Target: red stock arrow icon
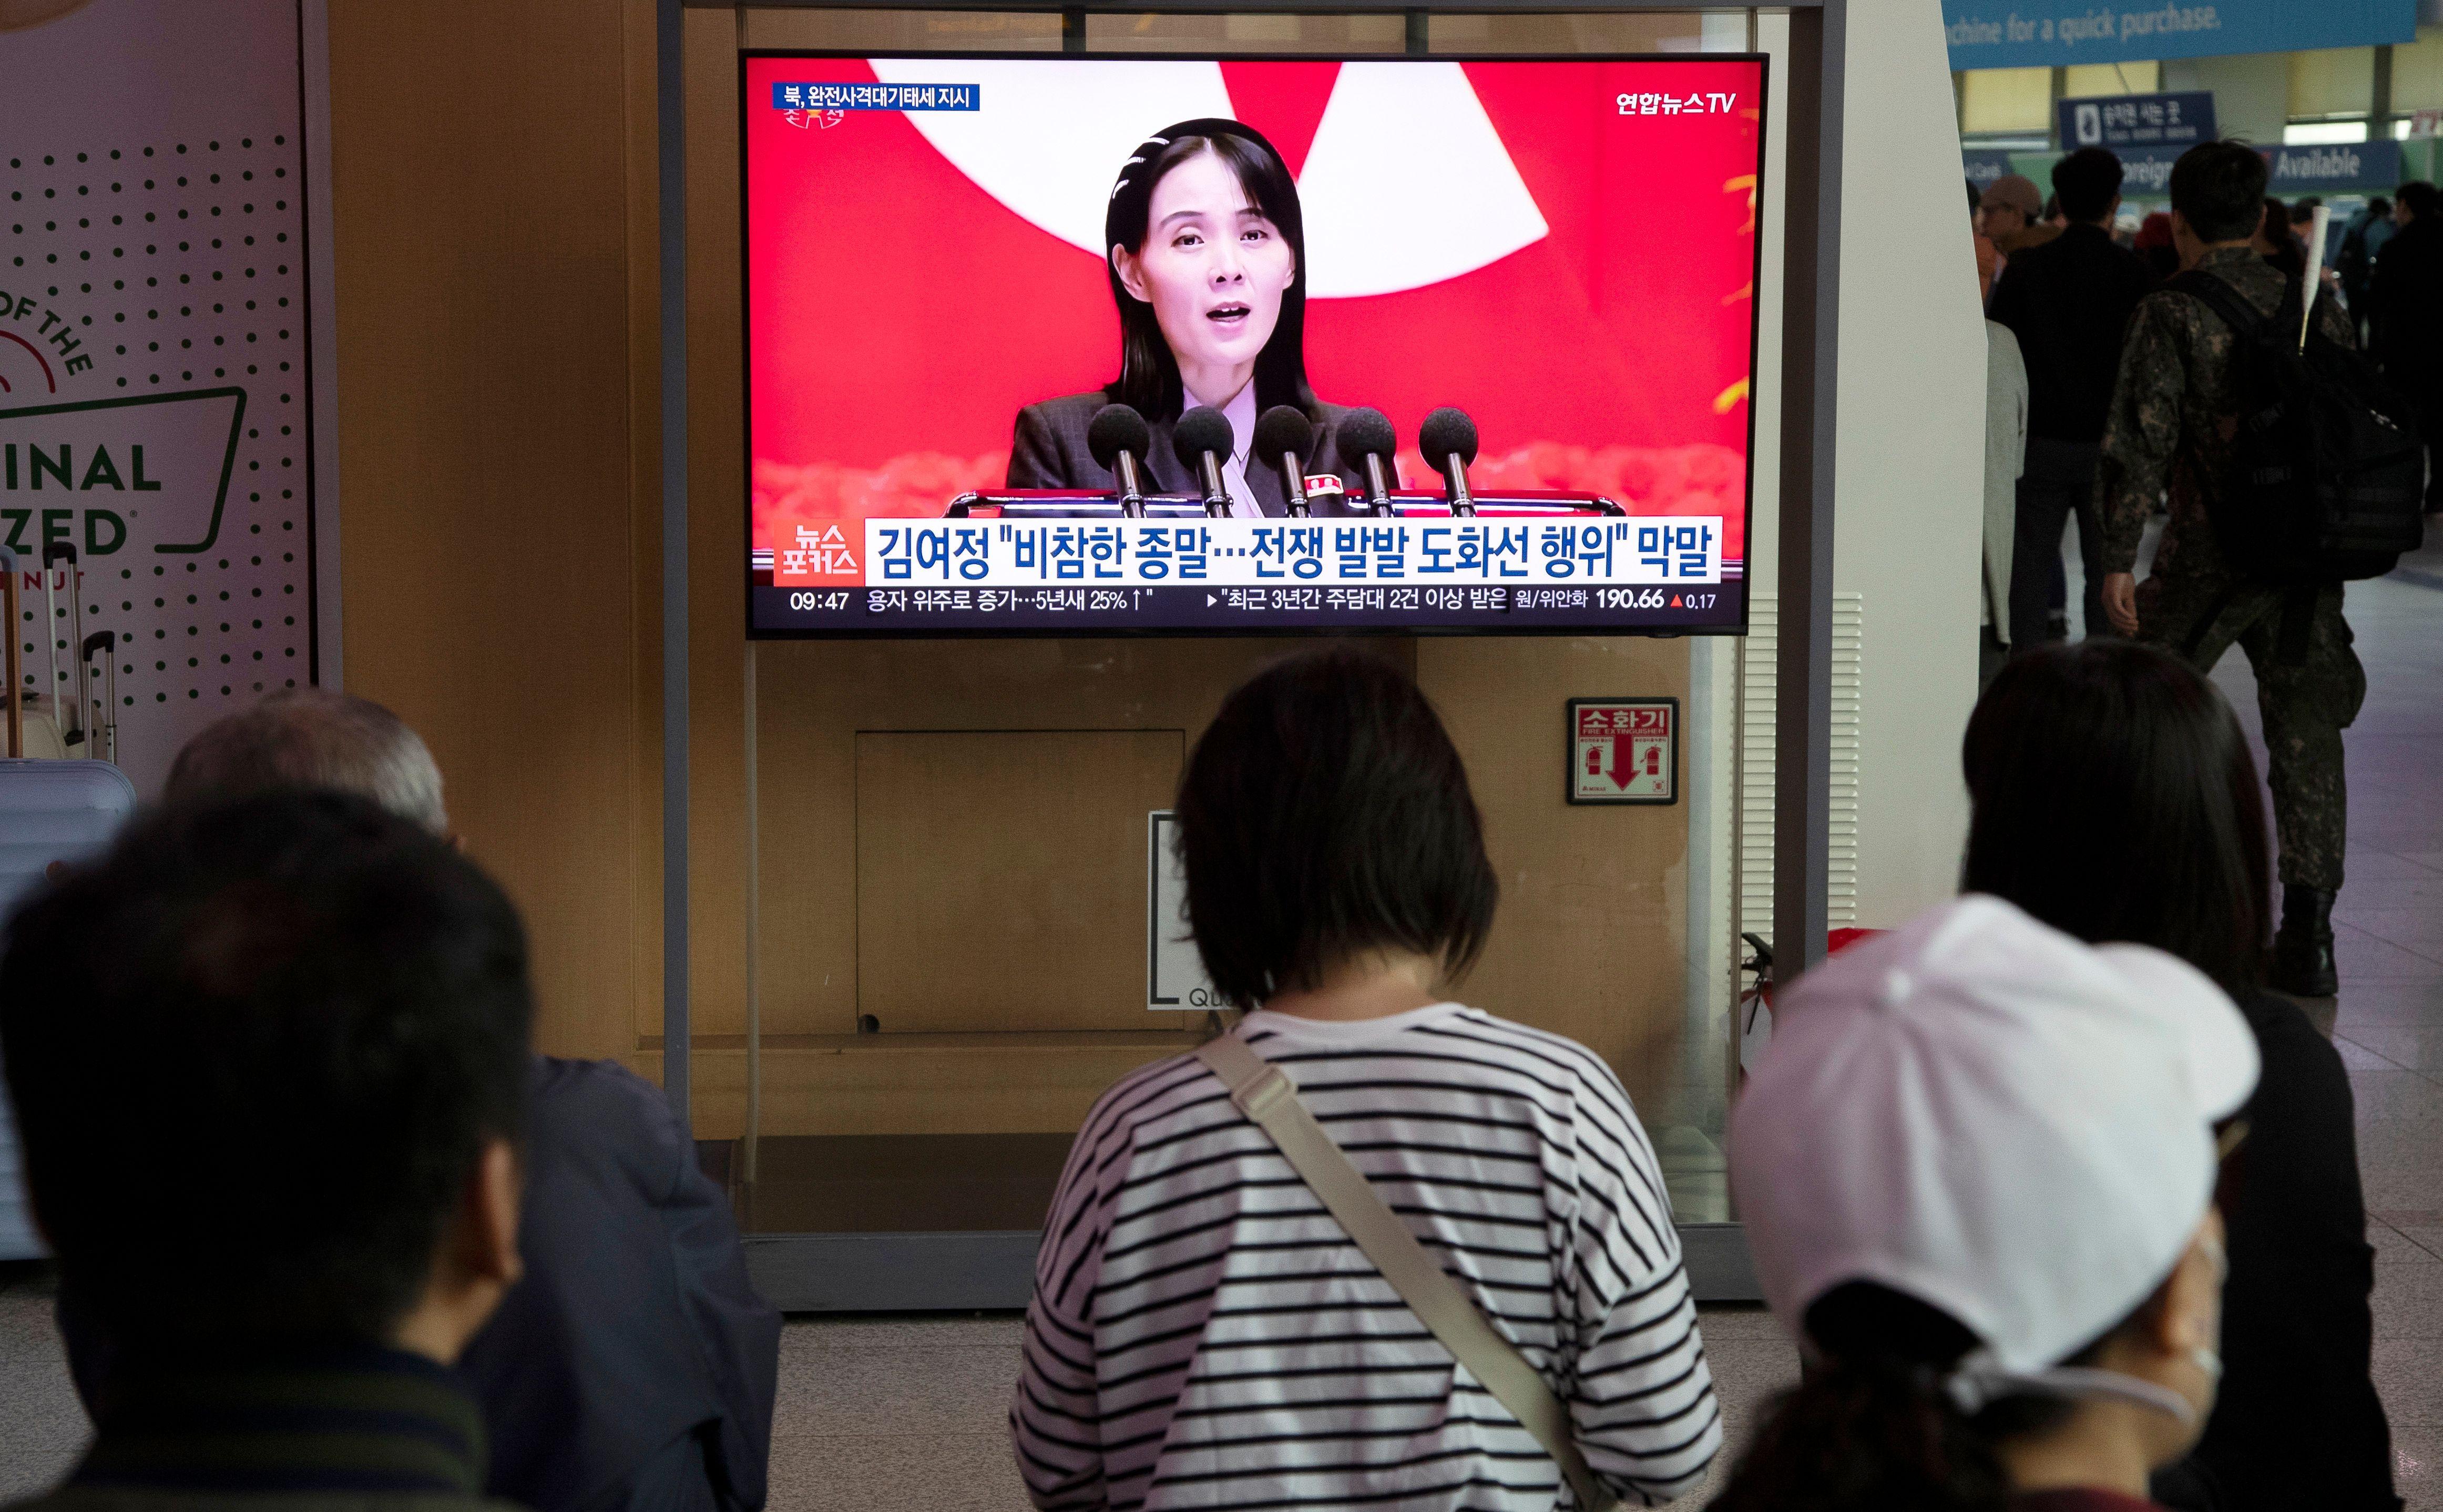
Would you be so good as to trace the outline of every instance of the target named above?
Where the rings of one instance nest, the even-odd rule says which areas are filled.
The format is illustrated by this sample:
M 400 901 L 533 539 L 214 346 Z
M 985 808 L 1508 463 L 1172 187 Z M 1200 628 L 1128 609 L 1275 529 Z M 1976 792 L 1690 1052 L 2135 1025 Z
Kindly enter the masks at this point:
M 1609 775 L 1617 786 L 1626 791 L 1638 772 L 1634 745 L 1626 733 L 1613 736 L 1613 760 Z

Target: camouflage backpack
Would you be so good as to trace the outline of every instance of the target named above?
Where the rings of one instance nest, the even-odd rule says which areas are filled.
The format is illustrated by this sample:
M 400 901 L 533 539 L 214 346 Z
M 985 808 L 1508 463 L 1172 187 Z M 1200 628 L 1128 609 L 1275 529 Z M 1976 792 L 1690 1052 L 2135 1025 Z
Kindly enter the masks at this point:
M 2313 328 L 2303 351 L 2296 336 L 2301 326 L 2301 286 L 2295 278 L 2276 314 L 2264 318 L 2226 282 L 2203 270 L 2190 270 L 2165 286 L 2196 298 L 2234 331 L 2240 405 L 2234 472 L 2213 517 L 2217 540 L 2232 567 L 2260 583 L 2290 584 L 2359 580 L 2384 575 L 2422 540 L 2423 455 L 2410 403 L 2384 384 L 2365 357 Z

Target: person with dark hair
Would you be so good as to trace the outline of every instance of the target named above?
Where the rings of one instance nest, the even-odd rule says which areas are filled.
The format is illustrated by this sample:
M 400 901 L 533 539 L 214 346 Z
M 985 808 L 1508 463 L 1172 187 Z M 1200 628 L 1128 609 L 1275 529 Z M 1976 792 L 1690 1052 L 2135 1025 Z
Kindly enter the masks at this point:
M 1120 372 L 1104 389 L 1030 404 L 1018 415 L 1006 482 L 1010 488 L 1111 489 L 1117 482 L 1092 455 L 1087 433 L 1094 415 L 1107 403 L 1127 403 L 1149 422 L 1154 439 L 1145 470 L 1161 492 L 1195 494 L 1203 485 L 1171 451 L 1171 429 L 1187 407 L 1211 407 L 1230 419 L 1237 446 L 1222 469 L 1234 514 L 1280 516 L 1289 508 L 1277 460 L 1250 456 L 1257 418 L 1278 405 L 1302 411 L 1316 429 L 1316 449 L 1304 464 L 1312 475 L 1342 472 L 1332 430 L 1347 410 L 1318 401 L 1307 378 L 1304 351 L 1307 260 L 1297 186 L 1278 153 L 1261 134 L 1233 120 L 1202 119 L 1176 123 L 1144 141 L 1122 166 L 1106 211 L 1107 276 L 1121 325 Z M 1320 513 L 1354 513 L 1343 504 L 1326 504 Z
M 658 1089 L 615 1062 L 530 1056 L 521 1241 L 524 1273 L 458 1363 L 481 1405 L 489 1447 L 487 1490 L 541 1512 L 614 1512 L 626 1507 L 749 1512 L 764 1503 L 781 1318 L 752 1289 L 727 1195 L 698 1170 L 693 1137 Z M 450 834 L 441 774 L 423 740 L 381 704 L 317 688 L 277 692 L 204 728 L 178 752 L 164 789 L 169 803 L 190 807 L 314 786 L 359 794 L 439 838 Z M 69 1286 L 60 1294 L 60 1320 L 78 1391 L 99 1418 L 118 1371 L 110 1333 Z
M 2366 317 L 2369 285 L 2379 252 L 2395 230 L 2392 200 L 2379 194 L 2371 198 L 2360 212 L 2352 218 L 2343 235 L 2336 264 L 2346 300 L 2363 342 L 2369 339 Z
M 484 1429 L 475 1402 L 449 1368 L 518 1279 L 519 1155 L 532 1006 L 524 928 L 501 889 L 441 839 L 358 797 L 291 793 L 158 815 L 129 827 L 103 860 L 64 873 L 18 907 L 0 955 L 0 1051 L 20 1124 L 28 1199 L 67 1290 L 119 1348 L 91 1447 L 60 1486 L 20 1508 L 220 1509 L 236 1512 L 485 1506 Z
M 2072 152 L 2054 166 L 2052 179 L 2069 224 L 2053 241 L 2019 252 L 1997 284 L 1989 315 L 2014 334 L 2028 371 L 2029 403 L 2025 470 L 2018 483 L 2007 637 L 2015 655 L 2029 653 L 2048 642 L 2051 584 L 2060 568 L 2065 526 L 2075 518 L 2085 578 L 2085 634 L 2109 634 L 2102 605 L 2103 531 L 2091 499 L 2104 420 L 2128 318 L 2154 280 L 2140 258 L 2111 239 L 2124 170 L 2117 157 L 2103 148 L 2090 147 Z
M 1373 654 L 1331 649 L 1284 660 L 1233 691 L 1192 751 L 1175 804 L 1188 922 L 1215 989 L 1243 1009 L 1235 1046 L 1282 1071 L 1331 1139 L 1565 1408 L 1570 1441 L 1610 1495 L 1660 1503 L 1696 1486 L 1722 1434 L 1666 1194 L 1651 1146 L 1612 1070 L 1580 1044 L 1461 1005 L 1445 995 L 1486 944 L 1498 891 L 1462 762 L 1424 694 L 1401 669 Z M 1039 1507 L 1397 1504 L 1406 1509 L 1551 1509 L 1562 1476 L 1532 1433 L 1467 1374 L 1199 1056 L 1178 1056 L 1132 1073 L 1100 1097 L 1076 1139 L 1043 1233 L 1012 1417 L 1019 1467 Z
M 2343 584 L 2276 585 L 2246 578 L 2223 553 L 2214 523 L 2236 482 L 2233 445 L 2240 404 L 2239 336 L 2197 291 L 2197 281 L 2213 281 L 2266 319 L 2300 294 L 2250 245 L 2265 217 L 2266 158 L 2245 143 L 2217 141 L 2188 149 L 2169 175 L 2174 230 L 2187 272 L 2140 302 L 2124 345 L 2103 435 L 2095 498 L 2104 528 L 2104 608 L 2115 630 L 2174 650 L 2206 673 L 2235 643 L 2255 672 L 2286 894 L 2268 977 L 2271 986 L 2298 996 L 2332 996 L 2338 988 L 2330 912 L 2342 882 L 2347 814 L 2342 735 L 2363 703 L 2366 680 L 2342 613 Z M 2145 584 L 2134 577 L 2141 539 L 2155 507 L 2168 494 L 2170 511 Z M 2348 347 L 2355 336 L 2336 299 L 2318 297 L 2314 316 L 2323 337 Z
M 2258 1074 L 2252 1041 L 2226 995 L 2196 968 L 2146 945 L 2083 945 L 1995 897 L 1969 895 L 1831 957 L 1782 993 L 1773 1036 L 1731 1117 L 1730 1171 L 1761 1291 L 1806 1360 L 1801 1384 L 1771 1406 L 1711 1512 L 2128 1512 L 2145 1507 L 2149 1475 L 2187 1452 L 2215 1398 L 2223 1261 L 2215 1124 L 2238 1111 Z
M 2287 207 L 2279 198 L 2268 197 L 2263 200 L 2263 216 L 2251 242 L 2252 249 L 2283 277 L 2294 279 L 2303 277 L 2305 269 L 2305 257 L 2304 246 L 2294 228 Z
M 2150 945 L 2189 962 L 2232 995 L 2257 1043 L 2262 1078 L 2241 1116 L 2250 1131 L 2223 1183 L 2230 1268 L 2225 1293 L 2221 1394 L 2193 1460 L 2211 1478 L 2210 1496 L 2162 1484 L 2159 1499 L 2199 1512 L 2279 1512 L 2308 1505 L 2342 1512 L 2396 1512 L 2388 1423 L 2371 1378 L 2373 1272 L 2356 1153 L 2352 1092 L 2339 1054 L 2294 1003 L 2262 989 L 2269 909 L 2264 804 L 2247 739 L 2220 691 L 2186 663 L 2158 648 L 2124 642 L 2051 650 L 2012 663 L 1975 708 L 1963 745 L 1963 765 L 1974 809 L 1962 889 L 2001 897 L 2080 940 Z
M 2179 255 L 2172 234 L 2170 217 L 2167 212 L 2150 212 L 2142 218 L 2131 248 L 2145 263 L 2155 282 L 2158 285 L 2179 271 Z
M 2398 187 L 2395 215 L 2398 228 L 2376 257 L 2367 301 L 2373 330 L 2374 353 L 2387 380 L 2415 403 L 2429 465 L 2425 507 L 2429 514 L 2443 514 L 2443 194 L 2431 182 L 2414 181 Z

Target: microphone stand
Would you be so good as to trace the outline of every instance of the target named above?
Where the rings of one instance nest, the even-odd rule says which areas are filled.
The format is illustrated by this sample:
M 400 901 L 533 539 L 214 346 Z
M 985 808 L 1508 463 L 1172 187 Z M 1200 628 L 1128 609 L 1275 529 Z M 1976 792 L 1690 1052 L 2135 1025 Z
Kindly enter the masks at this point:
M 1384 463 L 1380 454 L 1368 452 L 1364 459 L 1367 474 L 1367 486 L 1370 508 L 1376 516 L 1390 517 L 1395 513 L 1391 505 Z
M 1201 469 L 1205 507 L 1209 517 L 1221 517 L 1229 514 L 1229 500 L 1222 479 L 1219 459 L 1214 452 L 1207 451 L 1201 453 Z
M 1447 457 L 1446 475 L 1451 511 L 1454 517 L 1473 517 L 1477 513 L 1467 483 L 1464 461 L 1455 452 Z
M 1289 514 L 1294 517 L 1308 517 L 1310 513 L 1309 504 L 1302 483 L 1302 465 L 1295 452 L 1283 452 L 1280 460 Z
M 1123 516 L 1130 518 L 1142 518 L 1145 513 L 1140 471 L 1134 454 L 1123 449 L 1114 458 L 1119 490 L 1118 501 Z

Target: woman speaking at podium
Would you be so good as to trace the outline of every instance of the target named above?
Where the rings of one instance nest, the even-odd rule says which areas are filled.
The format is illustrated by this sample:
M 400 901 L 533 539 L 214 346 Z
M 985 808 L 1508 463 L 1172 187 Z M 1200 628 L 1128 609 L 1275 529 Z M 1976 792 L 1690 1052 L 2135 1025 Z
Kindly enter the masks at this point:
M 1153 433 L 1147 491 L 1196 495 L 1202 485 L 1172 452 L 1172 428 L 1187 407 L 1209 406 L 1229 417 L 1237 447 L 1221 468 L 1236 516 L 1279 516 L 1289 512 L 1277 461 L 1248 454 L 1258 416 L 1275 405 L 1294 405 L 1314 423 L 1318 439 L 1306 472 L 1343 474 L 1332 431 L 1346 410 L 1317 401 L 1307 380 L 1303 351 L 1306 271 L 1302 218 L 1295 184 L 1278 154 L 1262 135 L 1235 120 L 1203 118 L 1179 123 L 1144 141 L 1123 166 L 1106 212 L 1107 270 L 1122 330 L 1119 377 L 1105 388 L 1031 404 L 1019 412 L 1006 482 L 1010 488 L 1111 489 L 1116 482 L 1092 456 L 1086 435 L 1093 415 L 1109 402 L 1126 403 L 1146 416 Z M 1349 513 L 1326 494 L 1317 513 Z

